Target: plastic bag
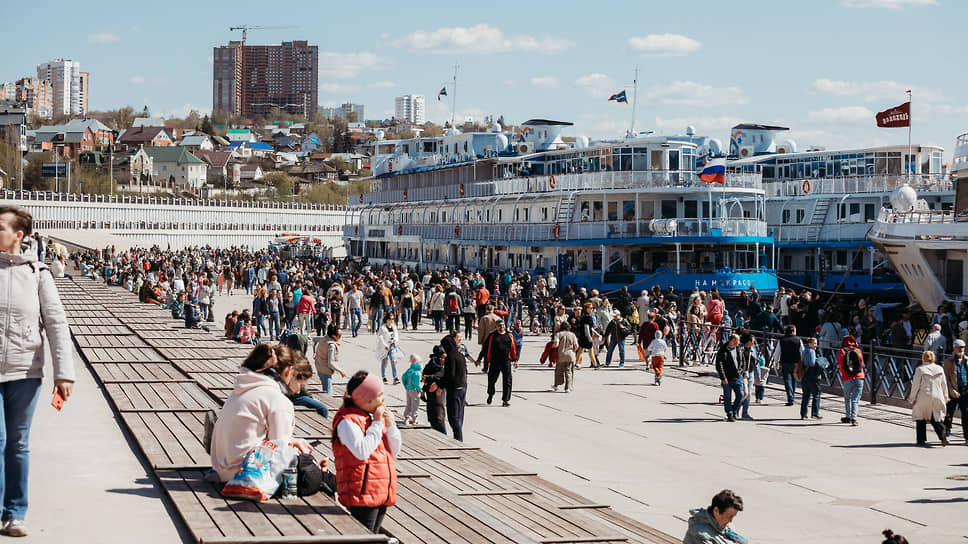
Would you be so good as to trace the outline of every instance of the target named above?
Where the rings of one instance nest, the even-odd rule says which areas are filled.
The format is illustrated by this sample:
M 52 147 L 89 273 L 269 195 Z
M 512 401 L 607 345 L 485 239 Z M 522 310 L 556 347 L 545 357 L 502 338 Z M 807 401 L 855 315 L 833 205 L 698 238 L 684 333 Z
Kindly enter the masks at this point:
M 295 448 L 277 441 L 266 441 L 248 453 L 242 463 L 240 472 L 227 483 L 222 492 L 223 496 L 241 499 L 246 499 L 262 502 L 275 494 L 282 482 L 282 473 L 291 463 L 297 452 Z

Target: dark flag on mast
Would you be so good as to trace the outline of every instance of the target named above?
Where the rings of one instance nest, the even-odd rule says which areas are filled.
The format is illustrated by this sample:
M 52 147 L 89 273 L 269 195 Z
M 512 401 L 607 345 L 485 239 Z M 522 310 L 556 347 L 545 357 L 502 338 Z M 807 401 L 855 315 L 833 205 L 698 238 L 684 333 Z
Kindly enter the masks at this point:
M 447 96 L 447 94 L 446 87 L 442 87 L 442 88 L 438 94 L 437 99 L 439 101 L 440 101 L 442 96 Z
M 898 106 L 877 113 L 875 117 L 877 126 L 883 128 L 891 128 L 910 127 L 910 101 Z
M 628 103 L 627 95 L 625 89 L 620 92 L 612 95 L 608 98 L 608 101 L 615 101 L 619 103 Z

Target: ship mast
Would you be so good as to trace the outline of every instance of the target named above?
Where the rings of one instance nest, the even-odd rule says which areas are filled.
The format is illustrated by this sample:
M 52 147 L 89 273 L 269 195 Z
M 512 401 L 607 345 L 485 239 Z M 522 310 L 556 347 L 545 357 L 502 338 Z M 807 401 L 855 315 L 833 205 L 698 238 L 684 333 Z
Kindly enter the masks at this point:
M 455 63 L 454 68 L 453 84 L 452 87 L 453 91 L 451 99 L 452 101 L 452 109 L 451 128 L 456 130 L 455 120 L 456 112 L 457 76 L 459 64 Z
M 633 86 L 632 116 L 631 123 L 630 132 L 630 136 L 634 138 L 635 136 L 636 105 L 637 101 L 637 81 L 639 70 L 638 65 L 636 65 L 634 73 Z

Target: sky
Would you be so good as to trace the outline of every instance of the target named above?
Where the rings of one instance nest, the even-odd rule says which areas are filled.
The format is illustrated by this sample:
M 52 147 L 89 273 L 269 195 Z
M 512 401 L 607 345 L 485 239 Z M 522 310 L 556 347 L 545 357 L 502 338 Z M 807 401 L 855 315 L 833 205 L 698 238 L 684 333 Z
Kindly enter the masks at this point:
M 691 124 L 697 132 L 728 142 L 730 126 L 742 122 L 785 125 L 800 149 L 820 145 L 828 149 L 907 144 L 907 129 L 876 129 L 873 113 L 906 102 L 908 89 L 912 90 L 913 143 L 944 146 L 948 159 L 956 136 L 968 130 L 968 72 L 958 65 L 968 2 L 956 0 L 615 1 L 497 2 L 284 2 L 106 2 L 91 4 L 55 1 L 29 3 L 17 11 L 5 10 L 5 44 L 24 44 L 0 56 L 0 82 L 36 75 L 36 64 L 56 58 L 76 59 L 91 76 L 89 106 L 93 110 L 148 106 L 153 115 L 183 116 L 193 109 L 205 114 L 212 108 L 212 48 L 240 38 L 230 25 L 290 26 L 295 28 L 250 30 L 249 44 L 272 44 L 302 39 L 320 47 L 319 104 L 363 103 L 369 120 L 391 117 L 395 95 L 424 94 L 428 119 L 439 124 L 450 119 L 451 102 L 435 100 L 444 84 L 451 98 L 454 64 L 459 65 L 456 94 L 457 119 L 503 116 L 514 125 L 534 117 L 575 122 L 565 135 L 617 139 L 631 127 L 632 105 L 606 101 L 609 95 L 625 89 L 632 98 L 634 71 L 639 67 L 635 129 L 680 135 Z

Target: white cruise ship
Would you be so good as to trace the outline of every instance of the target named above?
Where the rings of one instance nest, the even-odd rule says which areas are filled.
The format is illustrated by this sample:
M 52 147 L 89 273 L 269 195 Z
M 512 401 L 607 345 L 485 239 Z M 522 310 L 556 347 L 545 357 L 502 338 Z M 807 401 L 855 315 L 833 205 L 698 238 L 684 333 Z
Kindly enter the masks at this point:
M 681 290 L 716 287 L 727 295 L 754 286 L 764 294 L 776 291 L 772 239 L 767 232 L 765 194 L 759 172 L 726 173 L 724 185 L 703 183 L 697 172 L 697 162 L 721 153 L 719 142 L 689 133 L 682 136 L 641 135 L 620 141 L 590 144 L 584 137 L 565 143 L 561 134 L 572 123 L 533 118 L 512 134 L 495 125 L 489 132 L 375 142 L 374 173 L 368 193 L 350 196 L 351 213 L 357 220 L 344 228 L 350 256 L 375 264 L 398 263 L 422 268 L 463 267 L 474 270 L 556 271 L 562 284 L 610 289 L 629 284 L 634 289 L 671 285 Z
M 871 233 L 875 246 L 892 262 L 910 294 L 925 311 L 935 311 L 944 301 L 968 299 L 968 223 L 968 132 L 957 137 L 951 169 L 951 177 L 956 193 L 953 205 L 934 210 L 914 188 L 906 187 L 900 189 L 892 196 L 890 205 L 881 209 L 878 220 Z

